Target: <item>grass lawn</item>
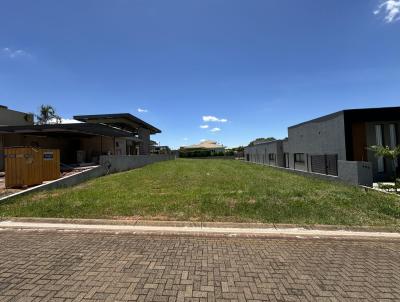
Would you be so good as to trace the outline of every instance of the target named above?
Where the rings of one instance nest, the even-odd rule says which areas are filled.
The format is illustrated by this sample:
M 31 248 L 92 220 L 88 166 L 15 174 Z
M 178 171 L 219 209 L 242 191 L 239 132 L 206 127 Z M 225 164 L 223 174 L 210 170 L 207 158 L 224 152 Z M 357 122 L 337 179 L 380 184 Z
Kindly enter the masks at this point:
M 367 192 L 359 188 L 297 175 L 277 169 L 231 160 L 178 159 L 154 164 L 138 169 L 94 179 L 72 188 L 59 189 L 20 197 L 0 205 L 0 216 L 97 218 L 116 218 L 134 216 L 140 216 L 146 219 L 214 221 L 263 222 L 310 224 L 363 225 L 385 226 L 395 229 L 400 229 L 400 197 L 371 191 Z

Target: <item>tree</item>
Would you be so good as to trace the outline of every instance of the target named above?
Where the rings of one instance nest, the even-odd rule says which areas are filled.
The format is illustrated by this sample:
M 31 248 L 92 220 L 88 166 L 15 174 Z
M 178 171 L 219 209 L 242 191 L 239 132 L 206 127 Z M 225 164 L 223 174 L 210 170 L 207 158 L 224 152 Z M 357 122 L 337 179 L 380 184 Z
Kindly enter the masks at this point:
M 276 140 L 274 137 L 270 137 L 266 138 L 258 138 L 254 140 L 249 143 L 249 146 L 253 146 L 256 144 L 254 143 L 261 142 L 268 142 Z
M 239 146 L 239 147 L 232 148 L 233 151 L 236 152 L 243 152 L 244 151 L 244 147 L 243 146 Z
M 60 116 L 56 114 L 56 111 L 54 107 L 50 105 L 41 105 L 39 109 L 39 113 L 40 114 L 36 115 L 37 120 L 37 124 L 42 125 L 48 124 L 54 121 L 54 123 L 58 124 L 61 123 L 61 118 Z
M 394 179 L 396 185 L 397 179 L 396 162 L 398 158 L 400 155 L 400 145 L 398 145 L 392 149 L 388 146 L 382 146 L 374 145 L 369 148 L 370 150 L 374 152 L 376 157 L 383 157 L 392 160 L 394 173 Z

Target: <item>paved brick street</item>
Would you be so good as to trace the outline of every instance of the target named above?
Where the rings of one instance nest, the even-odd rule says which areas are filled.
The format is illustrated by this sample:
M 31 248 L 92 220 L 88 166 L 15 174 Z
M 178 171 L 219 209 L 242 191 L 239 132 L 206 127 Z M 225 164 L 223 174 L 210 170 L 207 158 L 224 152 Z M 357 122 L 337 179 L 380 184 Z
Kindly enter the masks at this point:
M 98 233 L 58 232 L 46 232 L 2 230 L 0 234 L 0 301 L 202 301 L 259 301 L 263 300 L 280 301 L 284 300 L 291 301 L 384 300 L 400 300 L 400 241 L 285 239 L 212 237 L 168 236 Z

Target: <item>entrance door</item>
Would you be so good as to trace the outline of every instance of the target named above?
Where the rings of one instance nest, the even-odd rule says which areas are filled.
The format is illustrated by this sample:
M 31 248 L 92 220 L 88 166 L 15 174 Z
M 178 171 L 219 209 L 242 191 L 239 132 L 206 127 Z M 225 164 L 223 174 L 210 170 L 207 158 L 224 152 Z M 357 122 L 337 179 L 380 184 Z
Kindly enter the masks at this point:
M 365 123 L 353 123 L 352 126 L 352 132 L 353 154 L 353 160 L 356 161 L 368 161 L 367 151 L 366 132 L 366 128 Z

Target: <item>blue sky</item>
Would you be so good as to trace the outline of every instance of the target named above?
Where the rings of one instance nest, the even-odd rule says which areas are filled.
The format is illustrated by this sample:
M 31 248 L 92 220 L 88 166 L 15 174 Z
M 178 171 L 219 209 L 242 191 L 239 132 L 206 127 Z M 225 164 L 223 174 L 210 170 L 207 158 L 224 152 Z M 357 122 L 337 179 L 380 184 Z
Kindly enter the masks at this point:
M 77 114 L 129 112 L 159 127 L 164 132 L 153 137 L 156 141 L 175 147 L 186 144 L 196 143 L 202 139 L 214 139 L 228 146 L 244 145 L 254 138 L 272 136 L 279 138 L 286 136 L 288 126 L 325 114 L 347 108 L 390 106 L 400 105 L 400 0 L 381 1 L 377 0 L 198 0 L 52 1 L 37 1 L 1 0 L 0 5 L 0 103 L 17 110 L 35 112 L 40 104 L 52 104 L 65 119 Z

